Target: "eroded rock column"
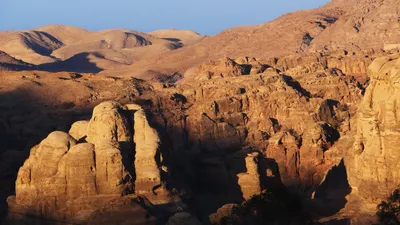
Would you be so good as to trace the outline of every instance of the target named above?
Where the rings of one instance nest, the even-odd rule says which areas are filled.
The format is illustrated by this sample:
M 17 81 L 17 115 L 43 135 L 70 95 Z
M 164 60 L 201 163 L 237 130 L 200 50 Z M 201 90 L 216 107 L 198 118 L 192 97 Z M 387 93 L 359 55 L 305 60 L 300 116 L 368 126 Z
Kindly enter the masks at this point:
M 155 187 L 161 184 L 160 173 L 158 164 L 157 160 L 162 160 L 156 156 L 159 156 L 158 150 L 160 141 L 156 130 L 151 127 L 148 122 L 144 110 L 140 109 L 134 113 L 134 132 L 135 154 L 135 169 L 136 173 L 135 188 L 137 194 L 146 193 L 152 191 Z
M 247 200 L 251 198 L 254 195 L 260 194 L 262 190 L 261 191 L 260 175 L 258 170 L 258 166 L 257 159 L 259 155 L 259 153 L 254 153 L 250 154 L 245 158 L 246 172 L 238 174 L 238 183 L 240 187 L 243 194 L 243 198 Z

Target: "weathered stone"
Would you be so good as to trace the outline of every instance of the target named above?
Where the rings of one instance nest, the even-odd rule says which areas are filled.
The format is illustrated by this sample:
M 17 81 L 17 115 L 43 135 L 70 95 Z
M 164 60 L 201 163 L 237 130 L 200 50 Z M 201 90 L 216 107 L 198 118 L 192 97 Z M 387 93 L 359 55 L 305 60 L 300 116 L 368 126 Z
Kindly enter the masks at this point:
M 118 142 L 114 141 L 105 140 L 101 143 L 99 140 L 95 146 L 96 160 L 96 165 L 102 165 L 97 167 L 96 172 L 96 183 L 98 190 L 98 194 L 128 194 L 133 192 L 132 181 L 132 177 L 128 170 L 131 165 L 124 165 L 124 154 L 121 149 Z
M 87 137 L 87 133 L 89 121 L 78 121 L 72 124 L 70 129 L 68 133 L 76 140 L 78 141 L 82 139 Z
M 137 110 L 134 115 L 134 132 L 135 154 L 135 163 L 136 173 L 135 188 L 137 193 L 147 192 L 151 192 L 155 186 L 161 185 L 159 165 L 157 164 L 161 162 L 159 148 L 160 140 L 158 136 L 157 131 L 150 126 L 147 120 L 145 112 L 142 110 Z
M 132 137 L 130 125 L 127 118 L 122 115 L 124 112 L 124 107 L 118 103 L 114 102 L 104 102 L 94 108 L 92 117 L 88 125 L 87 137 L 86 139 L 87 141 L 96 145 L 97 142 L 101 142 L 105 140 L 121 142 L 128 142 L 132 141 Z
M 349 182 L 353 190 L 352 194 L 364 199 L 371 200 L 378 202 L 388 196 L 394 189 L 398 187 L 400 178 L 400 166 L 398 162 L 400 155 L 397 146 L 400 141 L 399 123 L 400 113 L 399 107 L 400 97 L 400 62 L 399 55 L 392 55 L 385 57 L 379 58 L 373 62 L 369 68 L 369 73 L 371 80 L 359 109 L 357 124 L 357 134 L 353 152 L 349 156 L 346 161 Z
M 238 204 L 227 204 L 216 210 L 218 211 L 214 213 L 209 216 L 209 217 L 211 224 L 216 224 L 220 223 L 220 222 L 224 217 L 228 217 L 228 216 L 232 215 L 232 211 L 235 206 L 238 206 Z
M 65 133 L 57 131 L 52 133 L 38 145 L 32 148 L 30 157 L 25 162 L 19 171 L 16 183 L 16 203 L 34 207 L 37 203 L 37 197 L 47 196 L 51 197 L 65 194 L 65 180 L 54 180 L 55 177 L 62 176 L 63 171 L 65 170 L 59 171 L 59 164 L 65 163 L 64 156 L 69 152 L 70 148 L 74 146 L 76 142 L 72 137 Z
M 243 198 L 247 200 L 251 198 L 254 195 L 260 194 L 262 190 L 261 189 L 260 176 L 258 168 L 257 157 L 260 155 L 257 153 L 251 153 L 253 154 L 249 154 L 245 159 L 246 171 L 247 172 L 238 174 L 238 183 L 241 188 L 243 194 Z
M 28 209 L 31 215 L 66 221 L 85 221 L 95 211 L 100 208 L 103 204 L 111 199 L 136 192 L 145 194 L 152 198 L 155 189 L 157 189 L 157 201 L 168 202 L 167 193 L 161 186 L 160 174 L 157 162 L 161 163 L 161 156 L 159 152 L 159 146 L 160 140 L 156 131 L 150 127 L 144 111 L 140 106 L 134 105 L 122 106 L 114 102 L 105 102 L 94 109 L 93 116 L 90 122 L 79 122 L 72 125 L 71 133 L 84 142 L 86 136 L 84 127 L 88 124 L 88 134 L 86 139 L 89 143 L 76 144 L 76 140 L 68 134 L 61 132 L 53 132 L 38 145 L 32 148 L 30 156 L 19 171 L 16 186 L 16 199 L 10 198 L 9 203 L 10 212 L 20 213 Z M 134 187 L 133 173 L 136 169 L 136 186 Z M 132 156 L 135 152 L 135 163 Z M 134 141 L 131 139 L 134 132 Z

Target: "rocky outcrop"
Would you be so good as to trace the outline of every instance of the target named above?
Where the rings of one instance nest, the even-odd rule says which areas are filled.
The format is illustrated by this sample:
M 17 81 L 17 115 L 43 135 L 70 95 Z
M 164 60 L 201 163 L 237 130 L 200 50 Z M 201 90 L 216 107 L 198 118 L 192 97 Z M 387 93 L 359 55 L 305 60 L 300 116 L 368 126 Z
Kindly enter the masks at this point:
M 110 200 L 134 193 L 151 195 L 153 187 L 161 184 L 160 176 L 155 158 L 158 152 L 159 139 L 156 131 L 149 126 L 144 111 L 138 106 L 131 105 L 127 107 L 115 102 L 105 102 L 94 108 L 90 122 L 81 122 L 74 123 L 70 131 L 71 135 L 58 131 L 52 133 L 38 145 L 33 148 L 29 157 L 19 171 L 16 183 L 16 197 L 9 197 L 9 211 L 14 212 L 26 212 L 30 215 L 59 220 L 76 221 L 84 220 L 93 212 Z M 145 181 L 149 181 L 145 190 L 141 184 Z M 80 139 L 80 144 L 73 136 Z M 135 153 L 135 161 L 132 160 Z
M 331 74 L 337 75 L 338 74 L 348 74 L 360 76 L 366 76 L 368 66 L 377 55 L 380 55 L 377 53 L 369 54 L 361 52 L 357 54 L 361 55 L 355 55 L 355 52 L 351 53 L 346 51 L 335 51 L 337 52 L 332 52 L 308 54 L 303 55 L 293 54 L 283 57 L 279 58 L 275 58 L 272 62 L 270 60 L 271 65 L 282 71 L 283 71 L 289 75 L 296 76 L 303 74 L 308 74 L 317 72 L 322 73 L 329 68 L 332 70 Z
M 132 140 L 131 128 L 127 118 L 124 114 L 124 108 L 120 104 L 113 102 L 106 102 L 101 104 L 94 108 L 93 112 L 93 116 L 88 125 L 87 132 L 87 136 L 86 140 L 91 143 L 96 144 L 105 140 L 111 140 L 119 142 L 131 142 Z
M 245 159 L 246 171 L 247 172 L 238 174 L 238 183 L 241 188 L 241 190 L 243 194 L 243 198 L 246 200 L 250 199 L 253 196 L 261 193 L 262 189 L 260 180 L 260 176 L 258 166 L 258 158 L 259 154 L 257 153 L 251 153 L 253 154 L 249 154 Z
M 363 87 L 354 77 L 343 74 L 332 74 L 331 69 L 323 69 L 315 72 L 311 71 L 305 74 L 294 77 L 287 75 L 272 68 L 258 74 L 226 78 L 220 77 L 209 80 L 189 83 L 184 82 L 174 88 L 167 89 L 171 95 L 182 95 L 186 102 L 172 102 L 169 97 L 154 99 L 162 109 L 154 109 L 155 119 L 164 118 L 156 122 L 166 129 L 173 151 L 177 154 L 183 149 L 187 149 L 194 153 L 200 153 L 226 154 L 243 150 L 262 152 L 266 158 L 273 159 L 279 166 L 280 176 L 285 184 L 295 189 L 312 190 L 321 182 L 327 170 L 331 169 L 330 150 L 341 137 L 354 134 L 355 130 L 354 116 L 357 110 L 357 106 L 362 97 Z
M 233 60 L 229 58 L 224 58 L 217 61 L 212 60 L 206 63 L 200 65 L 187 71 L 184 76 L 187 77 L 191 77 L 191 79 L 200 80 L 207 80 L 218 77 L 234 77 L 243 75 L 245 72 L 244 68 Z
M 217 224 L 225 217 L 227 217 L 231 215 L 234 208 L 238 206 L 238 204 L 227 204 L 216 210 L 218 211 L 214 213 L 209 216 L 209 217 L 211 224 Z
M 101 165 L 96 168 L 96 182 L 98 189 L 97 193 L 100 194 L 115 194 L 115 193 L 123 195 L 132 193 L 133 189 L 132 185 L 133 185 L 131 169 L 132 164 L 126 162 L 129 162 L 129 154 L 122 148 L 118 142 L 114 141 L 105 141 L 96 143 L 95 153 L 96 153 L 95 157 L 96 165 Z
M 72 124 L 70 129 L 68 133 L 76 140 L 80 140 L 87 137 L 87 130 L 89 122 L 87 121 L 78 121 Z
M 226 57 L 216 61 L 212 60 L 187 70 L 184 75 L 184 79 L 180 83 L 191 82 L 194 80 L 199 81 L 203 81 L 218 78 L 227 78 L 253 74 L 259 74 L 265 71 L 269 66 L 261 63 L 257 59 L 249 57 L 240 57 L 235 60 Z
M 138 110 L 134 115 L 134 142 L 136 147 L 135 149 L 136 153 L 135 158 L 136 178 L 136 182 L 135 182 L 137 190 L 144 190 L 151 189 L 155 186 L 161 184 L 159 166 L 156 164 L 161 162 L 160 154 L 159 149 L 160 140 L 156 131 L 156 130 L 151 127 L 150 126 L 146 118 L 145 112 L 142 110 Z
M 359 108 L 357 123 L 357 134 L 354 149 L 348 157 L 346 163 L 349 182 L 353 190 L 351 194 L 361 199 L 372 200 L 378 202 L 388 196 L 393 190 L 399 186 L 400 174 L 400 169 L 398 161 L 400 154 L 398 150 L 398 144 L 400 140 L 399 122 L 400 80 L 400 55 L 392 55 L 376 59 L 369 67 L 369 74 L 371 79 L 369 87 L 367 88 L 365 96 Z

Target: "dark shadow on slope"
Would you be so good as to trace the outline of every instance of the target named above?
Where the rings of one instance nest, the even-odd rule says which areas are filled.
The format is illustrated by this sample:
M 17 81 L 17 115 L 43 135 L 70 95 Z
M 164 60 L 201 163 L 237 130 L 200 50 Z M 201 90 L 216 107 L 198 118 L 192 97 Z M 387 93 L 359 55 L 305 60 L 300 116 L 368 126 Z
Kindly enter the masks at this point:
M 346 168 L 343 159 L 338 166 L 332 168 L 327 174 L 323 183 L 319 186 L 315 192 L 314 199 L 314 206 L 317 213 L 319 217 L 324 217 L 333 215 L 340 211 L 346 205 L 347 201 L 345 197 L 351 192 L 351 188 L 348 182 Z
M 34 40 L 35 40 L 29 33 L 25 32 L 24 35 L 25 35 L 31 38 L 31 39 L 26 38 L 24 36 L 24 41 L 27 46 L 37 53 L 44 56 L 51 56 L 53 49 L 49 49 L 44 47 L 40 45 L 34 41 L 30 41 L 33 39 Z M 46 43 L 46 39 L 45 41 L 42 37 L 43 36 L 50 40 L 50 42 L 54 43 L 59 46 L 65 45 L 63 43 L 51 35 L 45 32 L 37 31 L 32 31 L 41 39 L 39 40 L 43 43 Z
M 21 65 L 8 63 L 4 63 L 0 62 L 0 70 L 13 71 L 21 71 L 34 70 L 39 69 L 35 66 L 27 65 Z
M 38 66 L 42 70 L 50 72 L 66 72 L 87 73 L 98 73 L 102 71 L 104 69 L 99 68 L 95 63 L 90 62 L 89 58 L 90 54 L 85 52 L 73 56 L 70 58 L 64 61 L 42 64 Z
M 307 99 L 311 97 L 311 96 L 310 92 L 309 92 L 301 86 L 299 82 L 295 80 L 290 76 L 286 75 L 282 75 L 283 78 L 287 85 L 298 91 L 300 93 L 305 97 L 307 98 Z
M 11 56 L 5 52 L 0 50 L 0 70 L 11 70 L 15 71 L 28 70 L 32 70 L 37 69 L 37 66 L 25 62 L 21 60 L 15 58 Z
M 177 38 L 162 38 L 162 39 L 174 42 L 181 42 L 181 39 Z

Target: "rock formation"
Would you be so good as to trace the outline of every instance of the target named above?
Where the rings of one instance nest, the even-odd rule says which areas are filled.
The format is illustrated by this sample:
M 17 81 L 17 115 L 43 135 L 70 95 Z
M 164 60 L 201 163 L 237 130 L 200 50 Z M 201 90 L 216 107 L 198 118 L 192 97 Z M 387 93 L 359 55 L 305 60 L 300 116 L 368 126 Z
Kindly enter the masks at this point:
M 76 140 L 80 140 L 87 137 L 87 130 L 89 122 L 87 121 L 78 121 L 72 124 L 70 129 L 68 133 Z
M 216 213 L 211 214 L 209 218 L 210 218 L 211 225 L 212 224 L 216 224 L 220 222 L 223 218 L 231 215 L 234 207 L 239 206 L 236 204 L 227 204 L 218 209 Z
M 140 190 L 145 190 L 148 192 L 152 191 L 151 189 L 157 185 L 161 184 L 160 174 L 160 170 L 157 163 L 161 163 L 159 148 L 160 140 L 158 136 L 157 131 L 150 126 L 146 118 L 145 112 L 142 110 L 137 110 L 134 115 L 134 133 L 135 153 L 136 151 L 135 158 L 136 178 L 135 183 L 137 192 L 140 193 Z
M 16 183 L 16 196 L 8 198 L 10 212 L 23 212 L 27 210 L 28 214 L 52 219 L 72 221 L 82 220 L 98 209 L 111 199 L 117 199 L 121 196 L 137 193 L 151 196 L 152 187 L 162 184 L 159 176 L 156 158 L 159 142 L 157 132 L 149 126 L 143 109 L 136 105 L 123 106 L 115 102 L 104 102 L 94 108 L 92 119 L 88 122 L 81 121 L 73 124 L 69 134 L 58 131 L 53 132 L 38 145 L 33 148 L 29 157 L 19 171 Z M 147 184 L 146 189 L 142 189 L 143 183 Z M 136 177 L 133 175 L 136 168 Z
M 292 77 L 271 67 L 258 74 L 244 75 L 239 75 L 232 77 L 220 77 L 188 83 L 185 78 L 176 87 L 165 90 L 180 96 L 186 101 L 172 102 L 166 97 L 152 100 L 161 103 L 161 107 L 169 110 L 154 110 L 155 118 L 166 118 L 167 124 L 167 133 L 171 134 L 173 141 L 172 146 L 177 153 L 186 146 L 192 151 L 229 153 L 246 149 L 256 149 L 264 154 L 266 158 L 275 159 L 278 164 L 281 177 L 285 184 L 296 189 L 300 188 L 313 189 L 320 183 L 326 172 L 332 165 L 328 157 L 330 153 L 329 149 L 337 142 L 340 137 L 350 134 L 355 130 L 355 124 L 350 122 L 356 113 L 358 103 L 361 99 L 363 90 L 361 84 L 353 77 L 342 74 L 332 74 L 330 69 L 323 68 L 319 71 L 308 71 L 305 76 L 298 74 Z M 207 66 L 200 66 L 196 69 L 205 68 L 205 72 L 209 71 Z M 245 59 L 237 59 L 241 62 L 248 63 Z M 165 120 L 158 123 L 164 124 Z
M 258 165 L 258 153 L 252 153 L 245 158 L 246 171 L 247 172 L 238 174 L 238 183 L 241 188 L 243 194 L 243 198 L 246 200 L 250 199 L 253 195 L 255 195 L 260 194 L 262 190 Z
M 400 156 L 397 148 L 397 144 L 400 140 L 399 123 L 399 111 L 398 104 L 399 100 L 400 60 L 400 55 L 389 55 L 375 60 L 369 67 L 369 75 L 371 79 L 363 100 L 360 105 L 357 122 L 357 134 L 354 149 L 347 159 L 346 164 L 348 172 L 348 180 L 353 190 L 352 194 L 356 195 L 361 198 L 378 202 L 388 196 L 393 190 L 399 186 L 399 181 L 400 177 L 398 160 Z

